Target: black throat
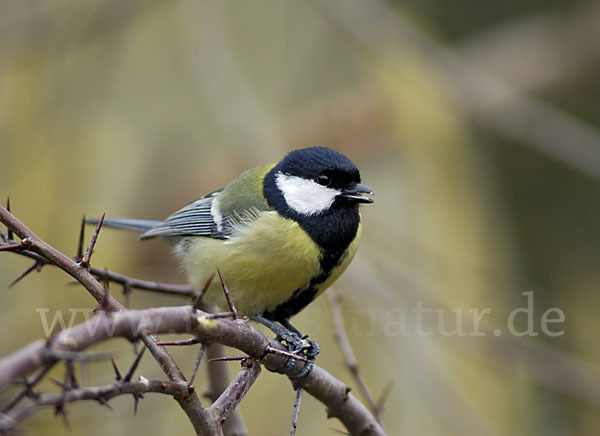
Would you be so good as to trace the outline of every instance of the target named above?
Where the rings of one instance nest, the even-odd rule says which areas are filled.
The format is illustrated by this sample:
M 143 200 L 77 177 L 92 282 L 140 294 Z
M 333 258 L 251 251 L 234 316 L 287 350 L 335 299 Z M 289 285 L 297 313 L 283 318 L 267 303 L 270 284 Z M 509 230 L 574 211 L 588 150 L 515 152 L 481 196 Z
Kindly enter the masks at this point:
M 320 262 L 323 273 L 327 276 L 338 263 L 348 247 L 356 236 L 360 222 L 359 207 L 358 203 L 353 203 L 340 199 L 336 199 L 329 209 L 319 214 L 307 216 L 299 213 L 288 206 L 281 191 L 277 189 L 275 181 L 276 168 L 273 168 L 265 177 L 263 191 L 268 204 L 284 217 L 292 219 L 297 222 L 318 246 L 321 250 L 321 257 Z

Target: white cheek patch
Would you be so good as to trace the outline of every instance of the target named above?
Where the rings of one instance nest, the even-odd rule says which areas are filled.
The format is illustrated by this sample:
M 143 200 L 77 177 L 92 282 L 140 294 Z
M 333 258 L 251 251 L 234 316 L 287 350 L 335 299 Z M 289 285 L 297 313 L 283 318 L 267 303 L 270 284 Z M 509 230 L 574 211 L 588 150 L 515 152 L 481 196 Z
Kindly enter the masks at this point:
M 296 176 L 292 176 L 281 173 L 276 174 L 276 185 L 282 193 L 288 206 L 298 213 L 306 215 L 315 215 L 329 208 L 335 199 L 342 191 L 320 185 L 313 180 L 309 180 Z

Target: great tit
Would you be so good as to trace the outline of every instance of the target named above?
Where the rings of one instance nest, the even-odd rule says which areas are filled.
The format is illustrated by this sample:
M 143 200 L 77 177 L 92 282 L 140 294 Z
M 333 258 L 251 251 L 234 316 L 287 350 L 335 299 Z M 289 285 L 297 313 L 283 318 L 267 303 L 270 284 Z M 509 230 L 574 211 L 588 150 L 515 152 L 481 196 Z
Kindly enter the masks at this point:
M 240 314 L 276 322 L 293 329 L 288 320 L 304 308 L 333 283 L 349 265 L 357 250 L 361 234 L 360 203 L 373 203 L 371 188 L 362 184 L 358 169 L 345 155 L 324 146 L 293 150 L 277 163 L 248 170 L 224 188 L 213 192 L 189 204 L 162 221 L 152 221 L 132 219 L 106 219 L 104 225 L 142 231 L 141 240 L 161 236 L 171 242 L 193 288 L 200 292 L 218 267 L 227 284 L 233 301 Z M 213 281 L 202 300 L 218 310 L 228 310 L 219 282 Z

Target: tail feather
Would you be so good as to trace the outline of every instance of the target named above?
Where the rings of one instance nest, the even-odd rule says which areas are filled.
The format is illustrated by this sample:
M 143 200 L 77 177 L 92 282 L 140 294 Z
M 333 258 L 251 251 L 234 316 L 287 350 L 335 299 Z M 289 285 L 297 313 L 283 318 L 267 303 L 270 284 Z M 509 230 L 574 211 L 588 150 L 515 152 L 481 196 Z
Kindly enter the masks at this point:
M 102 226 L 107 227 L 116 228 L 130 230 L 141 232 L 145 232 L 163 223 L 162 221 L 144 220 L 139 219 L 117 218 L 112 219 L 105 219 Z M 96 224 L 101 220 L 97 219 L 86 219 L 86 223 Z

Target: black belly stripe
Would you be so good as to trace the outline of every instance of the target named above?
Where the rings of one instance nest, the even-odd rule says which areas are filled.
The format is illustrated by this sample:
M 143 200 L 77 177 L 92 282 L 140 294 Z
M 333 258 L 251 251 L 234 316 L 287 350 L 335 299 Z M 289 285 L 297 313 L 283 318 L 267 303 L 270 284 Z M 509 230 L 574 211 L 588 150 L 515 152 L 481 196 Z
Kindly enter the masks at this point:
M 322 250 L 320 262 L 322 273 L 312 279 L 307 287 L 295 291 L 290 299 L 283 303 L 277 306 L 274 310 L 263 313 L 263 316 L 268 319 L 280 322 L 288 319 L 299 312 L 314 300 L 318 291 L 318 285 L 326 281 L 329 277 L 334 267 L 340 264 L 344 257 L 346 250 L 339 252 L 327 252 Z

